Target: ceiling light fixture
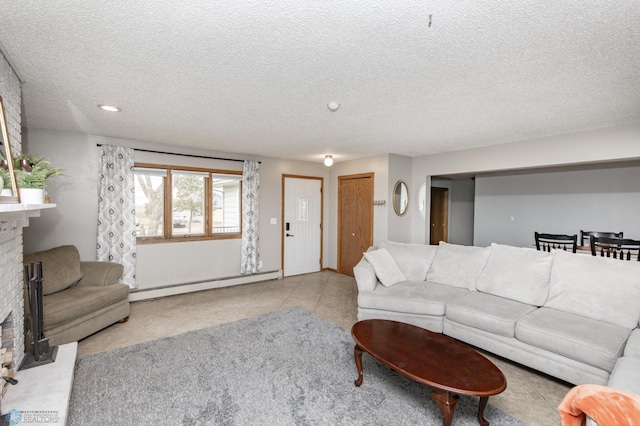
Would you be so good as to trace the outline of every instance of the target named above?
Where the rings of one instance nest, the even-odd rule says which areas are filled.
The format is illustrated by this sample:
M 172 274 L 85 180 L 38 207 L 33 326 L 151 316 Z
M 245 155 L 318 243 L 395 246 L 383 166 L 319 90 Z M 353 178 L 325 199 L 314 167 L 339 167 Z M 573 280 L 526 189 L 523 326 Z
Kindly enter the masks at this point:
M 328 109 L 333 112 L 337 111 L 339 109 L 340 105 L 338 102 L 332 101 L 327 104 Z
M 99 104 L 98 107 L 103 110 L 105 111 L 112 112 L 120 112 L 121 110 L 121 108 L 114 106 L 102 104 Z
M 325 155 L 324 164 L 325 166 L 330 167 L 333 165 L 333 160 L 332 155 Z

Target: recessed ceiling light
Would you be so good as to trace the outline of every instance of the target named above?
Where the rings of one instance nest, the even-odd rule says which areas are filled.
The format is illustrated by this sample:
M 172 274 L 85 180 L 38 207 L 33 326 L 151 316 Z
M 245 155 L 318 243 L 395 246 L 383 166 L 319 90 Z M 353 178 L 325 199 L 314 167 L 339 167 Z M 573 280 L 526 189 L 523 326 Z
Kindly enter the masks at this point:
M 103 110 L 105 111 L 112 112 L 120 112 L 121 110 L 121 108 L 114 106 L 102 104 L 99 104 L 98 107 Z
M 332 101 L 327 104 L 328 109 L 333 112 L 337 111 L 339 109 L 340 105 L 338 102 Z

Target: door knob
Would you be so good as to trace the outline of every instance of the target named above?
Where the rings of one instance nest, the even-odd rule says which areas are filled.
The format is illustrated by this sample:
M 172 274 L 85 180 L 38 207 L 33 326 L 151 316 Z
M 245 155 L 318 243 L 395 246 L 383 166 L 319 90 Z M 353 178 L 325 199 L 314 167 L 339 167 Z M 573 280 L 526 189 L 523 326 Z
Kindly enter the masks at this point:
M 287 233 L 286 236 L 287 237 L 294 237 L 294 235 L 292 234 Z

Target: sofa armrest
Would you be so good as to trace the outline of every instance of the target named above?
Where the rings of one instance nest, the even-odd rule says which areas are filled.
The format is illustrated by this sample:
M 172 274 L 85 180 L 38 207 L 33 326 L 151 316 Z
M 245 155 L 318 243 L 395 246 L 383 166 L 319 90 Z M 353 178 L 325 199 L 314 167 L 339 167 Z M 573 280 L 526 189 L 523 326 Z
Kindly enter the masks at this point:
M 373 291 L 377 284 L 377 278 L 374 270 L 372 265 L 363 257 L 357 265 L 353 268 L 354 274 L 359 291 Z
M 635 328 L 628 339 L 624 351 L 624 356 L 630 356 L 640 358 L 640 328 Z
M 77 284 L 79 286 L 102 286 L 114 284 L 118 282 L 122 276 L 123 272 L 123 265 L 118 263 L 101 261 L 81 261 L 80 265 L 83 277 Z

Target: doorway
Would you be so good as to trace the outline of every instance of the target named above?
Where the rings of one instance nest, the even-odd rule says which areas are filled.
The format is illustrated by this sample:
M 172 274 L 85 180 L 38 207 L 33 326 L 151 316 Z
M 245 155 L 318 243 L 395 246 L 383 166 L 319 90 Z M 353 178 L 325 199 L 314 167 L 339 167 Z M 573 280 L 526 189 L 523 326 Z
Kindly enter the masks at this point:
M 374 174 L 370 173 L 338 176 L 338 272 L 347 275 L 353 276 L 353 268 L 362 258 L 363 254 L 373 243 L 373 202 Z
M 448 200 L 449 196 L 449 191 L 447 188 L 431 187 L 430 229 L 430 245 L 437 245 L 441 241 L 448 242 L 448 214 L 449 204 Z
M 323 178 L 288 175 L 283 175 L 282 250 L 282 267 L 284 276 L 298 275 L 320 271 L 322 263 L 322 215 L 323 209 L 322 200 Z

